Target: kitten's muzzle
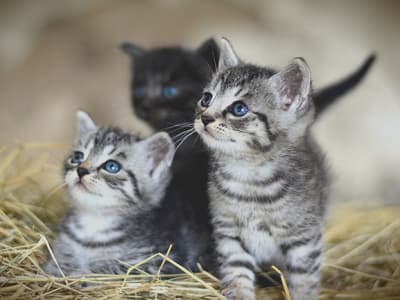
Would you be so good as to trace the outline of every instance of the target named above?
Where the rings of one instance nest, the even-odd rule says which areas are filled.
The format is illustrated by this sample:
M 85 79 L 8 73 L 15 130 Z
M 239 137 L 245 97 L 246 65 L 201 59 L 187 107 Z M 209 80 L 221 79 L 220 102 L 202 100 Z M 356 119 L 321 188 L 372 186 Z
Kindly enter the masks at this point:
M 205 126 L 206 126 L 210 123 L 211 123 L 216 120 L 215 119 L 215 118 L 209 115 L 202 115 L 201 118 L 201 120 L 204 125 Z
M 79 179 L 80 179 L 84 176 L 90 173 L 88 169 L 82 167 L 78 167 L 77 171 Z

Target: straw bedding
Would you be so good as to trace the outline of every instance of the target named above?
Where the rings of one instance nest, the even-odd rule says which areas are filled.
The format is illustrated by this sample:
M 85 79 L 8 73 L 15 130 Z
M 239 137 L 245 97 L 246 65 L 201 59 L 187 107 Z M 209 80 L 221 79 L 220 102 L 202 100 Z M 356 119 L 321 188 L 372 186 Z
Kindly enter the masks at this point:
M 194 274 L 178 265 L 183 274 L 165 276 L 140 272 L 140 266 L 155 257 L 150 257 L 129 270 L 138 270 L 140 274 L 109 275 L 105 274 L 89 275 L 84 277 L 52 278 L 43 273 L 39 265 L 48 257 L 50 251 L 49 244 L 54 237 L 53 230 L 65 211 L 66 206 L 63 200 L 63 188 L 61 182 L 61 161 L 68 147 L 67 145 L 47 144 L 26 144 L 0 148 L 0 299 L 7 299 L 191 299 L 223 299 L 217 278 L 205 271 Z M 325 237 L 326 245 L 320 299 L 400 299 L 400 207 L 366 207 L 346 205 L 331 207 Z M 282 288 L 271 288 L 258 291 L 260 299 L 266 293 L 274 299 L 290 299 L 285 288 L 284 277 Z M 164 258 L 160 268 L 169 263 L 176 264 L 168 258 L 168 253 L 154 254 Z M 87 287 L 81 288 L 84 282 L 89 283 Z M 272 273 L 280 271 L 275 268 Z

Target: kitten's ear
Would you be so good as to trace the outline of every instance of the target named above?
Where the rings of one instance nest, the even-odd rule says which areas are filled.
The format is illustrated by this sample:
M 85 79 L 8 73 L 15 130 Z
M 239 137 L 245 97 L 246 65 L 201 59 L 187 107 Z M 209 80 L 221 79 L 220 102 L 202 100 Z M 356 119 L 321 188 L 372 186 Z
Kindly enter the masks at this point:
M 97 129 L 97 127 L 94 122 L 92 118 L 89 115 L 89 114 L 83 111 L 78 111 L 76 115 L 77 115 L 77 121 L 78 137 L 80 137 L 90 131 L 93 131 Z
M 224 70 L 230 67 L 236 66 L 236 65 L 240 64 L 240 60 L 236 53 L 235 52 L 229 40 L 225 38 L 221 38 L 220 42 L 219 43 L 220 54 L 219 59 L 218 70 Z
M 141 47 L 135 44 L 129 42 L 125 42 L 120 45 L 120 49 L 131 57 L 136 58 L 144 54 L 145 52 L 145 50 Z
M 219 48 L 214 38 L 210 38 L 205 41 L 197 48 L 196 52 L 207 61 L 208 64 L 214 72 L 216 69 L 218 65 L 219 57 Z
M 293 110 L 299 111 L 308 108 L 311 102 L 310 98 L 311 90 L 311 73 L 306 61 L 302 58 L 294 58 L 283 70 L 272 76 L 269 80 L 269 82 L 277 96 L 278 101 L 277 106 L 284 111 Z
M 157 181 L 163 173 L 168 170 L 172 162 L 175 150 L 175 146 L 170 137 L 166 132 L 159 132 L 150 137 L 143 141 L 145 145 L 144 149 L 146 156 L 146 163 L 149 171 L 149 175 Z

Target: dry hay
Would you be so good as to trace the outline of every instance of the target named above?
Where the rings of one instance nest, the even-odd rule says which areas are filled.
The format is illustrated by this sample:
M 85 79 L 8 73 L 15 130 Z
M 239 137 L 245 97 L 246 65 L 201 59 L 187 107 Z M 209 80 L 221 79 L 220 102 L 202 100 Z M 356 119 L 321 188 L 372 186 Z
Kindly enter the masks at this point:
M 45 276 L 39 265 L 45 260 L 49 253 L 48 241 L 54 238 L 53 229 L 65 211 L 61 181 L 60 162 L 67 148 L 67 145 L 43 144 L 26 144 L 14 147 L 0 147 L 0 299 L 83 299 L 87 298 L 108 299 L 125 298 L 136 299 L 223 299 L 217 279 L 206 271 L 194 274 L 178 265 L 183 274 L 164 276 L 157 274 L 153 275 L 142 272 L 140 274 L 110 275 L 105 274 L 89 275 L 82 278 L 71 277 L 57 278 Z M 326 245 L 321 294 L 319 299 L 400 299 L 400 207 L 365 207 L 341 206 L 332 209 L 325 235 Z M 283 288 L 259 290 L 260 299 L 264 293 L 272 294 L 274 299 L 290 299 Z M 163 257 L 163 263 L 175 263 L 169 259 L 167 254 L 155 254 Z M 140 270 L 140 266 L 154 257 L 148 259 L 130 269 Z M 81 288 L 82 282 L 94 283 L 85 288 Z M 270 272 L 280 272 L 276 269 Z

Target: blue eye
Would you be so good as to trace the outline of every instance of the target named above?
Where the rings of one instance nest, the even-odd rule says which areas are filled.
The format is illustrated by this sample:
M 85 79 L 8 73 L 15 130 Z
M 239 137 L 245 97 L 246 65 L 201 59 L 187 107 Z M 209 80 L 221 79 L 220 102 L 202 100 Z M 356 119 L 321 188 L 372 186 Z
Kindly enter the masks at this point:
M 102 167 L 103 169 L 110 173 L 118 173 L 121 169 L 121 164 L 114 160 L 109 160 L 105 162 Z
M 212 98 L 212 94 L 208 92 L 205 92 L 203 95 L 202 99 L 200 101 L 200 105 L 205 108 L 209 106 Z
M 175 87 L 169 86 L 167 86 L 163 88 L 163 93 L 164 97 L 169 98 L 175 97 L 177 94 L 177 89 Z
M 103 165 L 103 169 L 108 172 L 113 174 L 117 173 L 121 170 L 121 166 L 117 161 L 111 160 L 107 160 Z
M 133 92 L 135 97 L 139 98 L 143 98 L 145 95 L 145 88 L 141 87 L 137 87 L 136 89 L 135 87 Z
M 246 104 L 241 101 L 236 101 L 238 102 L 234 102 L 231 106 L 230 112 L 235 116 L 240 117 L 244 116 L 249 110 Z
M 82 163 L 82 162 L 84 158 L 84 153 L 80 151 L 74 151 L 71 158 L 70 162 L 74 164 L 78 164 Z

